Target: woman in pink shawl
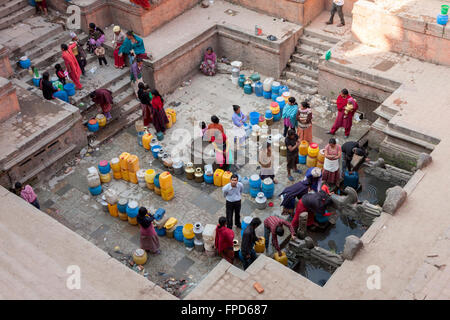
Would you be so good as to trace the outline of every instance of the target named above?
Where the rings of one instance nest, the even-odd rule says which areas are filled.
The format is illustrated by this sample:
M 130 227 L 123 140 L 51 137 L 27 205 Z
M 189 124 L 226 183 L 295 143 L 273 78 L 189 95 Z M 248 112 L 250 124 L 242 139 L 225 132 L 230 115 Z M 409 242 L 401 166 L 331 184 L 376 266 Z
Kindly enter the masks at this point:
M 208 47 L 204 56 L 204 60 L 201 64 L 200 69 L 205 75 L 211 76 L 215 75 L 216 71 L 216 55 L 211 47 Z
M 82 74 L 81 69 L 75 56 L 72 51 L 73 48 L 77 46 L 77 45 L 76 41 L 68 46 L 65 44 L 61 44 L 62 53 L 62 57 L 65 63 L 66 69 L 68 73 L 70 78 L 73 82 L 74 83 L 76 88 L 78 89 L 82 89 L 82 86 L 79 80 L 80 80 L 81 72 Z
M 27 185 L 23 186 L 20 182 L 16 182 L 15 185 L 15 190 L 17 195 L 18 195 L 38 209 L 40 209 L 40 205 L 38 201 L 37 197 L 33 189 L 30 185 Z

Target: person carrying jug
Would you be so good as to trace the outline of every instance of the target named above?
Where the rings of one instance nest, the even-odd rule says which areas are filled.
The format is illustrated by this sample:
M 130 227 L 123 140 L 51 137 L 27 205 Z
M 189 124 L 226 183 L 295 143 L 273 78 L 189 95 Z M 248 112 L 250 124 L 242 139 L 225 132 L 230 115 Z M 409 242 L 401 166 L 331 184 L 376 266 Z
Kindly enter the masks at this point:
M 270 216 L 264 220 L 264 229 L 265 247 L 267 251 L 269 245 L 270 235 L 272 235 L 272 244 L 275 249 L 279 253 L 277 254 L 282 255 L 280 246 L 278 242 L 278 236 L 284 236 L 284 225 L 288 227 L 290 231 L 292 240 L 296 239 L 294 228 L 292 226 L 289 222 L 277 216 Z

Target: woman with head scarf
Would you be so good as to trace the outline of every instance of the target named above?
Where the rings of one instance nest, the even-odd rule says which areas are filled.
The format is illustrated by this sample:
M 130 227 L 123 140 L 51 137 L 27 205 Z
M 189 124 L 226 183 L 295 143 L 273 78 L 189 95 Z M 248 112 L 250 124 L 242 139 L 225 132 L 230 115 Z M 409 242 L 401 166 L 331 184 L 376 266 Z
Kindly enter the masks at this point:
M 158 237 L 154 228 L 153 223 L 152 223 L 154 219 L 153 215 L 150 215 L 145 207 L 140 207 L 137 219 L 140 229 L 140 244 L 141 248 L 152 253 L 156 254 L 160 254 L 160 246 Z
M 82 72 L 77 60 L 72 51 L 73 48 L 77 46 L 77 43 L 74 42 L 68 46 L 65 44 L 61 44 L 62 56 L 63 59 L 65 63 L 66 69 L 68 73 L 70 78 L 73 82 L 74 83 L 76 88 L 78 89 L 82 89 L 82 86 L 80 82 L 80 77 Z
M 213 51 L 212 47 L 208 47 L 204 55 L 204 59 L 200 66 L 200 70 L 206 75 L 211 76 L 215 75 L 216 71 L 216 67 L 217 59 L 216 55 Z
M 219 222 L 216 228 L 215 248 L 217 249 L 218 255 L 225 259 L 230 263 L 233 264 L 234 256 L 233 241 L 234 237 L 234 233 L 231 229 L 226 226 L 227 220 L 225 217 L 220 217 Z
M 149 125 L 152 121 L 152 108 L 151 103 L 152 97 L 151 93 L 146 89 L 148 89 L 147 85 L 142 82 L 140 82 L 138 86 L 138 97 L 141 103 L 141 106 L 143 114 L 143 123 L 145 127 L 148 127 Z
M 306 171 L 304 180 L 307 181 L 310 186 L 311 190 L 315 191 L 313 192 L 318 192 L 321 186 L 322 180 L 322 171 L 320 168 L 316 167 L 311 167 Z
M 106 118 L 107 122 L 108 121 L 113 118 L 112 117 L 110 113 L 110 112 L 112 108 L 113 100 L 112 93 L 110 90 L 101 88 L 103 89 L 98 89 L 90 93 L 90 96 L 93 102 L 98 106 L 100 106 L 101 109 Z
M 163 106 L 164 105 L 164 101 L 162 97 L 156 89 L 151 92 L 153 97 L 151 101 L 152 109 L 152 119 L 154 125 L 157 132 L 165 132 L 166 128 L 166 124 L 169 123 L 166 113 Z
M 114 64 L 115 68 L 123 68 L 125 64 L 124 61 L 125 60 L 123 55 L 119 56 L 119 52 L 120 48 L 125 40 L 125 35 L 121 30 L 120 26 L 117 25 L 113 27 L 114 37 L 114 38 L 112 42 L 114 46 L 114 54 L 113 52 L 114 58 Z

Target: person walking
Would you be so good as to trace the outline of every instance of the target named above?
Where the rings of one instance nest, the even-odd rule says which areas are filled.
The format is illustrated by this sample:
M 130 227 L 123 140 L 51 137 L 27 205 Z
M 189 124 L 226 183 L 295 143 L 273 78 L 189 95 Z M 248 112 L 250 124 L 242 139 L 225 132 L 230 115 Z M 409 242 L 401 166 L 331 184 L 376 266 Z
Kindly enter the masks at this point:
M 40 209 L 40 205 L 38 201 L 37 196 L 34 191 L 32 187 L 28 185 L 23 186 L 20 182 L 16 182 L 15 184 L 15 188 L 16 194 L 38 209 Z
M 272 235 L 272 244 L 275 249 L 279 253 L 277 254 L 282 255 L 280 246 L 278 242 L 278 236 L 284 236 L 284 225 L 288 227 L 290 231 L 292 240 L 296 239 L 294 228 L 292 226 L 289 222 L 277 216 L 270 216 L 264 220 L 264 233 L 266 253 L 269 245 L 270 235 Z
M 227 220 L 224 216 L 219 218 L 218 224 L 216 228 L 215 247 L 217 249 L 218 255 L 225 259 L 230 263 L 233 264 L 234 256 L 233 242 L 234 238 L 234 233 L 231 229 L 226 226 Z
M 142 249 L 148 252 L 155 254 L 160 254 L 160 245 L 157 233 L 156 232 L 152 223 L 154 219 L 153 215 L 148 214 L 148 210 L 144 207 L 140 207 L 137 218 L 137 221 L 139 225 L 140 233 L 140 245 Z
M 238 176 L 235 174 L 233 174 L 229 183 L 225 185 L 222 189 L 223 194 L 226 199 L 226 211 L 227 227 L 232 230 L 233 222 L 233 212 L 235 216 L 235 224 L 237 228 L 241 228 L 240 214 L 241 206 L 241 200 L 243 189 L 243 184 L 240 182 L 238 182 Z
M 257 258 L 254 248 L 255 243 L 258 239 L 256 235 L 255 230 L 261 223 L 261 219 L 255 216 L 250 223 L 244 231 L 242 237 L 241 246 L 240 250 L 243 258 L 243 266 L 245 271 Z
M 307 101 L 303 101 L 300 106 L 299 110 L 298 111 L 297 118 L 298 126 L 297 133 L 301 141 L 304 140 L 308 142 L 308 144 L 312 144 L 312 116 L 313 118 L 312 111 L 310 105 Z
M 343 12 L 344 0 L 333 0 L 332 9 L 330 13 L 330 19 L 325 23 L 328 25 L 334 24 L 333 23 L 333 19 L 336 12 L 337 10 L 340 19 L 341 21 L 341 23 L 336 26 L 339 27 L 345 26 L 345 22 Z
M 76 89 L 82 89 L 82 84 L 80 83 L 81 69 L 76 58 L 73 53 L 72 49 L 78 45 L 74 42 L 68 46 L 65 44 L 61 44 L 62 56 L 63 59 L 69 76 L 75 85 Z
M 325 148 L 325 157 L 323 169 L 323 174 L 322 178 L 323 182 L 329 184 L 333 184 L 338 186 L 340 179 L 340 170 L 339 161 L 342 154 L 342 150 L 340 145 L 335 142 L 337 141 L 333 138 L 331 138 L 328 145 Z
M 327 134 L 334 135 L 337 130 L 341 127 L 344 127 L 345 131 L 345 138 L 348 138 L 351 128 L 354 114 L 358 108 L 356 101 L 352 98 L 347 89 L 343 89 L 337 99 L 336 102 L 338 113 L 335 121 L 331 129 Z M 350 101 L 351 106 L 346 107 Z

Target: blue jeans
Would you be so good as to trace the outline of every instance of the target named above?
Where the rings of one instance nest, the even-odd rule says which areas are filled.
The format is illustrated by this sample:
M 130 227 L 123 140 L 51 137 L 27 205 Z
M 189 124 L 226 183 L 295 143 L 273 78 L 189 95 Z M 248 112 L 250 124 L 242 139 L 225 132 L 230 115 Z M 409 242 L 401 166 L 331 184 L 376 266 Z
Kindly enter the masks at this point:
M 250 253 L 250 257 L 248 258 L 247 258 L 244 256 L 243 255 L 244 260 L 243 265 L 245 271 L 256 259 L 257 258 L 256 253 L 254 249 L 251 249 Z

